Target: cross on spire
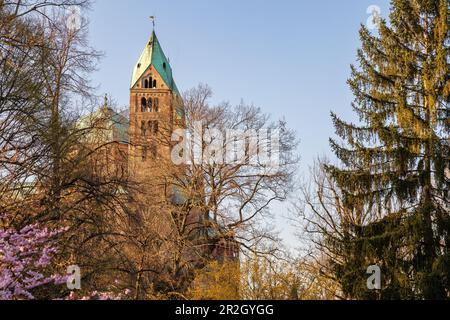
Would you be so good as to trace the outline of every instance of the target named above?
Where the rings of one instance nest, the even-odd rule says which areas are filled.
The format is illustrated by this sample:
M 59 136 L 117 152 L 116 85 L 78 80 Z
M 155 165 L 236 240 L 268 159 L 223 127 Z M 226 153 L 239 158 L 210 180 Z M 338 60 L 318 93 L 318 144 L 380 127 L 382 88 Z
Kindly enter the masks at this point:
M 155 16 L 151 16 L 149 17 L 152 22 L 153 27 L 153 31 L 155 29 L 155 25 L 156 17 Z

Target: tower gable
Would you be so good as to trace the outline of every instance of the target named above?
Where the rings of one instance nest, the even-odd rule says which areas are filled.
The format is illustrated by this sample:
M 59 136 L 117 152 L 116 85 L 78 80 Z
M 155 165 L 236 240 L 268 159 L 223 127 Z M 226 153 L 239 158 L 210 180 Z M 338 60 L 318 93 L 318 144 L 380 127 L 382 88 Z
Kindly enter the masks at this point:
M 150 65 L 142 74 L 137 80 L 131 90 L 140 90 L 151 89 L 168 90 L 172 90 L 167 84 L 164 79 L 158 71 L 153 65 Z

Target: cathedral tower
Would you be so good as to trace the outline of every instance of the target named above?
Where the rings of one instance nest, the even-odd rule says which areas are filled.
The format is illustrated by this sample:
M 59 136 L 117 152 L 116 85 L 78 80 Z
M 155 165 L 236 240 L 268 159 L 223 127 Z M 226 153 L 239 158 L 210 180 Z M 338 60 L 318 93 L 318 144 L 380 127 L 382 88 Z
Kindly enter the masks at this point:
M 130 92 L 130 113 L 128 165 L 129 175 L 139 182 L 139 211 L 144 214 L 149 213 L 153 217 L 158 216 L 158 232 L 171 234 L 175 220 L 180 224 L 176 226 L 185 233 L 180 235 L 191 242 L 191 246 L 183 253 L 200 266 L 204 262 L 202 258 L 213 258 L 219 260 L 238 258 L 238 247 L 233 237 L 227 238 L 223 237 L 213 228 L 208 213 L 202 206 L 203 189 L 202 183 L 196 182 L 198 177 L 188 175 L 187 164 L 175 166 L 171 158 L 172 147 L 180 141 L 171 142 L 173 130 L 185 127 L 185 120 L 183 102 L 174 80 L 171 67 L 165 55 L 154 31 L 153 32 L 133 70 Z M 169 213 L 178 218 L 172 220 L 168 219 Z
M 173 78 L 171 66 L 163 51 L 154 30 L 133 70 L 130 93 L 130 122 L 129 135 L 130 139 L 129 162 L 130 173 L 142 178 L 151 177 L 152 170 L 159 161 L 167 162 L 170 158 L 171 146 L 171 137 L 173 130 L 182 125 L 183 115 L 181 97 Z

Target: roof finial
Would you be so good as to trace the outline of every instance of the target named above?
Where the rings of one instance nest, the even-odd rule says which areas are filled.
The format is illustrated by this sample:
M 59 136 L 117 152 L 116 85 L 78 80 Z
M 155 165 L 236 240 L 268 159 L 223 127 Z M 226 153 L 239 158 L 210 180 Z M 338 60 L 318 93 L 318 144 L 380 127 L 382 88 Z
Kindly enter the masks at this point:
M 150 20 L 152 21 L 153 28 L 153 32 L 155 30 L 155 26 L 156 18 L 155 16 L 150 16 Z
M 104 107 L 103 105 L 104 109 L 107 109 L 109 104 L 108 101 L 108 96 L 109 95 L 105 94 L 104 101 Z

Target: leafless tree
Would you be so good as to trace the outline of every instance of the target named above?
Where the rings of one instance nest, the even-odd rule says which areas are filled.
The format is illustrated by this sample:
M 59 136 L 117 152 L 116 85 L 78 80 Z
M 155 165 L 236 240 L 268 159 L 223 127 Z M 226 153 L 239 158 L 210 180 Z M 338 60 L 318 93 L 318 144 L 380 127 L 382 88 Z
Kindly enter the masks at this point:
M 159 157 L 149 164 L 148 172 L 152 173 L 146 182 L 146 190 L 153 190 L 153 196 L 146 195 L 145 199 L 153 199 L 151 204 L 146 204 L 140 211 L 142 217 L 155 217 L 151 223 L 141 222 L 142 226 L 147 226 L 146 235 L 151 235 L 153 261 L 161 261 L 162 265 L 147 263 L 147 280 L 141 283 L 159 283 L 159 287 L 165 294 L 178 296 L 188 289 L 195 271 L 208 264 L 211 260 L 236 259 L 240 248 L 242 253 L 262 255 L 276 254 L 279 249 L 278 237 L 269 226 L 272 214 L 271 209 L 272 203 L 285 201 L 293 188 L 298 159 L 296 152 L 297 140 L 292 130 L 288 129 L 285 121 L 273 122 L 258 108 L 242 104 L 234 108 L 227 104 L 223 104 L 213 107 L 208 104 L 212 93 L 209 87 L 202 85 L 185 93 L 183 100 L 176 112 L 183 115 L 175 126 L 171 118 L 170 123 L 160 123 L 158 132 L 155 136 L 158 146 L 172 151 L 172 155 Z M 230 144 L 230 150 L 235 150 L 234 144 L 240 145 L 246 150 L 245 159 L 225 159 L 225 152 L 215 161 L 177 161 L 178 156 L 185 160 L 188 154 L 192 160 L 196 157 L 194 149 L 198 146 L 201 154 L 206 153 L 209 146 L 215 143 L 208 134 L 208 129 L 216 129 L 224 138 L 220 147 L 224 152 Z M 273 148 L 273 157 L 279 157 L 279 166 L 273 167 L 258 160 L 257 147 L 251 144 L 262 129 L 279 132 L 280 143 L 278 151 Z M 241 130 L 244 134 L 227 140 L 226 130 Z M 200 134 L 200 142 L 187 139 L 187 135 Z M 145 294 L 147 286 L 143 284 L 141 288 Z M 150 222 L 149 218 L 141 218 Z
M 272 122 L 267 114 L 264 114 L 260 108 L 242 103 L 234 108 L 227 103 L 214 107 L 207 105 L 212 93 L 209 87 L 201 85 L 197 88 L 189 91 L 184 96 L 184 111 L 186 115 L 186 124 L 191 136 L 197 135 L 200 139 L 191 139 L 191 145 L 185 152 L 190 154 L 191 161 L 186 167 L 186 176 L 173 177 L 177 186 L 184 194 L 191 195 L 200 200 L 194 203 L 193 207 L 207 215 L 207 224 L 220 237 L 233 236 L 243 249 L 255 251 L 265 239 L 275 240 L 274 236 L 262 227 L 262 223 L 267 224 L 272 203 L 285 201 L 294 187 L 294 179 L 299 159 L 296 154 L 297 140 L 294 132 L 288 128 L 285 121 Z M 265 162 L 261 157 L 264 147 L 277 163 Z M 212 130 L 223 139 L 220 142 L 210 131 Z M 201 161 L 194 161 L 199 155 L 204 157 Z M 277 141 L 271 141 L 268 132 Z M 230 132 L 238 133 L 233 136 Z M 216 148 L 210 148 L 214 144 Z
M 127 206 L 132 188 L 127 172 L 126 155 L 122 154 L 116 140 L 104 139 L 113 128 L 111 113 L 107 105 L 93 116 L 82 116 L 91 113 L 99 105 L 88 80 L 100 55 L 88 45 L 86 34 L 87 24 L 81 17 L 77 25 L 67 23 L 70 13 L 67 9 L 72 6 L 83 9 L 88 7 L 90 1 L 0 1 L 0 67 L 2 76 L 0 80 L 0 181 L 0 227 L 13 227 L 18 228 L 37 221 L 50 227 L 68 228 L 59 241 L 61 251 L 53 268 L 59 271 L 69 264 L 80 264 L 88 288 L 99 288 L 90 284 L 105 276 L 114 261 L 120 258 L 116 251 L 119 240 L 123 235 L 119 227 L 128 217 Z M 36 295 L 46 297 L 53 293 L 47 291 Z
M 311 170 L 310 180 L 303 185 L 301 199 L 295 205 L 294 214 L 300 228 L 299 236 L 301 241 L 305 246 L 306 260 L 309 265 L 314 266 L 318 276 L 337 288 L 334 293 L 336 299 L 345 299 L 341 285 L 342 278 L 350 276 L 339 268 L 349 263 L 360 263 L 364 266 L 363 258 L 356 253 L 356 248 L 361 244 L 355 240 L 358 230 L 368 223 L 375 221 L 376 217 L 376 212 L 367 209 L 367 206 L 355 204 L 355 208 L 351 209 L 346 206 L 343 200 L 344 198 L 340 189 L 324 168 L 330 163 L 325 159 L 318 159 Z M 359 281 L 355 278 L 351 282 L 357 285 L 366 286 L 365 281 Z M 364 269 L 360 272 L 364 277 Z

